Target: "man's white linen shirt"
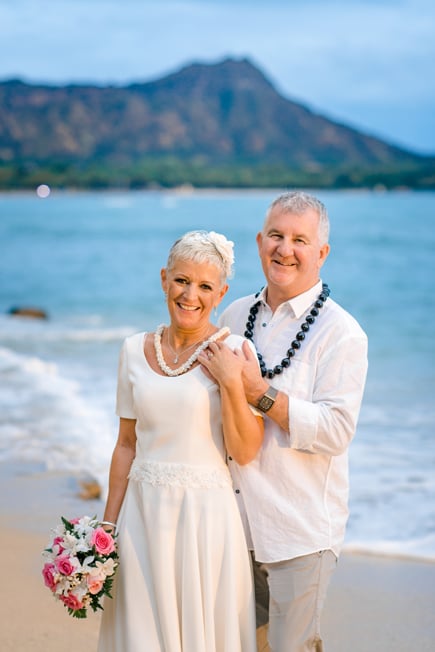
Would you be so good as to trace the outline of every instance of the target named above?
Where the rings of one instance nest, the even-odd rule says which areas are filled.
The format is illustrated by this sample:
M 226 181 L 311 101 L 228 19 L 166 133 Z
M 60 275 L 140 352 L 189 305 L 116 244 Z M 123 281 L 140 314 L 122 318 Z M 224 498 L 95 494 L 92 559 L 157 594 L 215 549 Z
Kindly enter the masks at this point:
M 348 514 L 348 447 L 355 433 L 367 371 L 367 337 L 355 319 L 329 297 L 287 369 L 267 382 L 289 397 L 289 432 L 282 430 L 266 413 L 264 442 L 254 461 L 244 466 L 228 461 L 250 548 L 254 548 L 257 561 L 268 563 L 281 561 L 331 548 L 338 558 L 343 541 Z M 260 300 L 254 331 L 254 341 L 268 368 L 272 368 L 284 358 L 303 321 L 322 289 L 321 281 L 308 291 L 280 305 L 273 314 L 265 299 L 265 288 L 257 298 L 253 295 L 236 300 L 224 312 L 219 321 L 221 326 L 228 325 L 233 332 L 243 335 L 251 306 Z

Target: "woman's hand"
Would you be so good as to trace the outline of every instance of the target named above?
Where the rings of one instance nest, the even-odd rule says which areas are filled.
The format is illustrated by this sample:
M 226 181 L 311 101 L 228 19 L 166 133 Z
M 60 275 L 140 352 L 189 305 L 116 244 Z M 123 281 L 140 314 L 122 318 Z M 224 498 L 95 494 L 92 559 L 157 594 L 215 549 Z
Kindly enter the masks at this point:
M 115 523 L 108 521 L 101 521 L 100 524 L 103 529 L 108 533 L 112 535 L 116 534 L 116 527 L 117 527 Z
M 243 383 L 245 394 L 247 399 L 250 404 L 255 405 L 259 398 L 267 391 L 268 385 L 266 381 L 262 378 L 257 357 L 247 341 L 244 341 L 241 349 L 232 350 L 222 342 L 211 343 L 207 349 L 198 358 L 203 370 L 210 379 L 216 382 L 220 385 L 225 383 L 229 384 L 241 378 Z
M 230 385 L 235 382 L 240 382 L 243 375 L 244 366 L 247 361 L 246 355 L 242 349 L 232 350 L 223 342 L 216 341 L 209 344 L 208 348 L 203 351 L 198 358 L 203 370 L 209 378 L 213 379 L 220 385 Z

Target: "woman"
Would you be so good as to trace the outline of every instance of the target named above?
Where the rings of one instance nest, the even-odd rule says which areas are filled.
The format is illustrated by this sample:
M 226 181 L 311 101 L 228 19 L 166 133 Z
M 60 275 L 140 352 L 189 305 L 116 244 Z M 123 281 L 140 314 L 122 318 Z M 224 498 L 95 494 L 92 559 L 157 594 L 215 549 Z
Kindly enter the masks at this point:
M 118 381 L 117 412 L 120 418 L 119 436 L 111 462 L 108 498 L 103 521 L 108 529 L 117 527 L 120 562 L 114 585 L 113 600 L 106 600 L 102 621 L 99 652 L 254 652 L 256 648 L 254 602 L 249 561 L 243 530 L 226 463 L 226 453 L 243 465 L 254 458 L 263 438 L 262 420 L 247 404 L 242 385 L 243 338 L 230 334 L 227 328 L 219 330 L 210 322 L 210 315 L 225 295 L 233 261 L 232 243 L 220 234 L 196 231 L 187 233 L 172 246 L 166 268 L 160 272 L 169 312 L 170 326 L 158 326 L 155 333 L 138 333 L 126 339 L 121 352 Z

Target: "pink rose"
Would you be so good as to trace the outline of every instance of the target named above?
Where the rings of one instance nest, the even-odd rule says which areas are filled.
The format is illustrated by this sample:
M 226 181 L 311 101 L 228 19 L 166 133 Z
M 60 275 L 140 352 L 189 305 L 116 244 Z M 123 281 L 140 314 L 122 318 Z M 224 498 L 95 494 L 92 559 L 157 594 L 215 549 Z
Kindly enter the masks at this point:
M 57 569 L 60 573 L 66 576 L 73 574 L 75 567 L 71 562 L 69 557 L 66 555 L 62 555 L 64 556 L 57 557 L 54 562 Z
M 104 582 L 100 579 L 96 578 L 97 577 L 88 576 L 87 579 L 87 584 L 89 591 L 92 595 L 96 595 L 97 594 L 102 590 Z
M 79 523 L 80 522 L 80 518 L 78 517 L 72 519 L 71 518 L 69 522 L 74 525 Z
M 58 551 L 57 553 L 58 555 L 62 553 L 65 549 L 63 546 L 64 540 L 62 536 L 56 536 L 53 541 L 52 547 L 53 549 L 55 545 L 56 546 L 58 547 Z
M 61 601 L 69 608 L 75 611 L 83 608 L 84 606 L 83 604 L 74 593 L 69 593 L 69 594 L 65 596 L 65 595 L 60 596 Z
M 98 527 L 100 528 L 95 529 L 92 535 L 91 542 L 95 547 L 98 552 L 103 555 L 108 555 L 115 550 L 115 543 L 113 538 L 110 533 L 106 532 L 102 527 Z
M 55 574 L 56 570 L 54 564 L 50 563 L 46 563 L 43 568 L 42 573 L 44 580 L 45 585 L 51 590 L 54 591 L 56 582 L 55 581 Z

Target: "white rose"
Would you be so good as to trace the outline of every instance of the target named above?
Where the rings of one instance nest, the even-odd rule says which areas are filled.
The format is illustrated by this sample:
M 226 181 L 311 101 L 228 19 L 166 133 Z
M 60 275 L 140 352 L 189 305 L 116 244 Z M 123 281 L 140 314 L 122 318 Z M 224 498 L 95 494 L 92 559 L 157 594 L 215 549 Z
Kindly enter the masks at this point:
M 234 243 L 221 234 L 212 231 L 208 233 L 208 238 L 213 244 L 223 259 L 227 276 L 230 276 L 232 271 L 232 266 L 234 262 Z

